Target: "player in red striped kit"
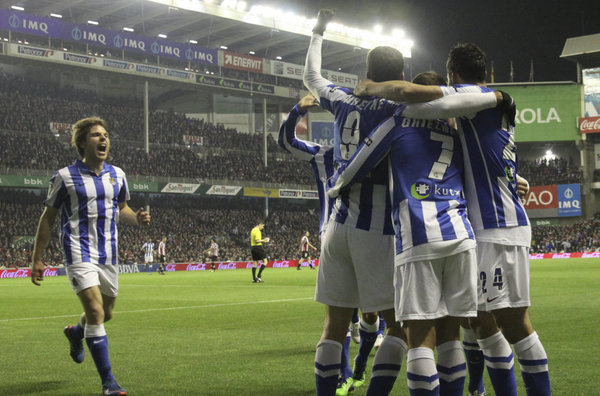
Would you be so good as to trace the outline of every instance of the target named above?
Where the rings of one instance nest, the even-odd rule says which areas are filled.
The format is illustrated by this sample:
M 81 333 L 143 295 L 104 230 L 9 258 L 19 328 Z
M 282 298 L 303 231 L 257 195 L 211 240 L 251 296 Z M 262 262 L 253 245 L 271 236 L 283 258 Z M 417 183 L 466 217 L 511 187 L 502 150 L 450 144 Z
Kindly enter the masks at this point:
M 310 234 L 307 230 L 302 237 L 300 243 L 301 258 L 298 262 L 297 270 L 300 270 L 302 262 L 306 261 L 311 269 L 314 269 L 314 266 L 312 264 L 311 258 L 309 250 L 309 247 L 316 251 L 319 250 L 315 246 L 310 243 L 308 238 Z

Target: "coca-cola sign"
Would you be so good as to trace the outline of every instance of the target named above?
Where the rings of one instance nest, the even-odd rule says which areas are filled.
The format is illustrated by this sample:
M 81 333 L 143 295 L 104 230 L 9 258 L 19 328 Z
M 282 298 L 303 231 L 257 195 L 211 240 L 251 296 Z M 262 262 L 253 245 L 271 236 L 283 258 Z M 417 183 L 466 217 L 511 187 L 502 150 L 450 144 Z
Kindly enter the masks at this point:
M 0 270 L 0 279 L 9 278 L 25 278 L 30 276 L 30 269 L 2 269 L 4 270 Z
M 595 117 L 589 117 L 579 118 L 579 129 L 581 134 L 590 133 L 596 133 L 600 132 L 600 115 Z

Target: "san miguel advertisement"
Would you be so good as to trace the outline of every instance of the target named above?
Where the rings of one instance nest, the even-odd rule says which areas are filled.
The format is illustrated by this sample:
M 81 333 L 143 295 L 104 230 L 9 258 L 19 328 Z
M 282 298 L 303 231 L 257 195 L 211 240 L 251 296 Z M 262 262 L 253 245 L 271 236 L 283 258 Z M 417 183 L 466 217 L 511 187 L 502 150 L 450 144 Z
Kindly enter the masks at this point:
M 528 217 L 533 218 L 573 217 L 574 216 L 582 216 L 580 184 L 569 184 L 565 185 L 533 186 L 523 201 Z

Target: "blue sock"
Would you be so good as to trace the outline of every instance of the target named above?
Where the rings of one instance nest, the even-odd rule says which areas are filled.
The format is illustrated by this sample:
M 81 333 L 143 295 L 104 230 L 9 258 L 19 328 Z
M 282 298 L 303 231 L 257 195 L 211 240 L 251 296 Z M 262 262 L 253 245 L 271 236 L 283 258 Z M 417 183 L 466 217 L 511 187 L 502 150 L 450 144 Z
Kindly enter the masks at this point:
M 528 396 L 547 396 L 551 395 L 550 379 L 549 378 L 547 356 L 536 332 L 535 332 L 513 345 L 521 367 L 521 374 L 524 381 L 526 392 Z
M 386 327 L 386 323 L 384 319 L 382 314 L 379 314 L 379 327 L 377 333 L 383 335 L 384 335 Z
M 388 334 L 384 338 L 374 358 L 372 375 L 367 392 L 367 396 L 376 396 L 389 395 L 400 372 L 402 363 L 407 353 L 407 347 L 405 342 L 399 338 Z
M 76 325 L 71 328 L 70 334 L 73 338 L 78 339 L 83 339 L 84 337 L 84 327 L 80 324 L 82 323 L 77 323 Z
M 465 356 L 460 341 L 449 341 L 442 344 L 437 347 L 438 357 L 437 369 L 439 377 L 440 394 L 447 396 L 462 396 L 463 394 L 466 371 L 466 367 Z
M 433 350 L 424 347 L 414 348 L 409 350 L 407 356 L 407 381 L 409 389 L 410 396 L 439 396 L 440 392 L 438 373 L 437 373 Z
M 359 308 L 355 308 L 353 312 L 352 321 L 351 319 L 352 323 L 357 323 L 359 322 L 358 309 Z
M 485 339 L 478 339 L 478 342 L 483 352 L 490 378 L 496 394 L 504 396 L 517 396 L 516 382 L 514 372 L 514 360 L 511 348 L 501 332 L 497 333 Z
M 484 386 L 483 378 L 485 367 L 485 363 L 483 354 L 477 342 L 474 332 L 470 329 L 462 328 L 463 334 L 463 347 L 466 358 L 467 368 L 469 375 L 469 379 L 468 390 L 471 395 L 476 389 L 479 393 L 483 393 L 485 389 Z
M 86 337 L 86 342 L 90 351 L 103 384 L 114 379 L 111 369 L 108 353 L 108 346 L 107 335 L 91 337 Z
M 343 382 L 348 378 L 352 376 L 352 370 L 349 364 L 349 348 L 351 340 L 351 335 L 350 330 L 348 330 L 343 346 L 342 351 L 341 360 L 340 375 Z
M 339 374 L 340 374 L 340 361 L 342 350 L 342 345 L 338 342 L 328 339 L 324 339 L 319 342 L 316 349 L 315 360 L 315 370 L 316 392 L 317 396 L 324 396 L 335 395 L 337 387 Z
M 355 368 L 355 374 L 358 373 L 357 377 L 361 376 L 365 369 L 371 352 L 373 348 L 375 342 L 377 338 L 377 333 L 378 323 L 369 324 L 361 320 L 359 325 L 360 341 L 359 347 L 359 351 L 357 355 L 354 360 Z

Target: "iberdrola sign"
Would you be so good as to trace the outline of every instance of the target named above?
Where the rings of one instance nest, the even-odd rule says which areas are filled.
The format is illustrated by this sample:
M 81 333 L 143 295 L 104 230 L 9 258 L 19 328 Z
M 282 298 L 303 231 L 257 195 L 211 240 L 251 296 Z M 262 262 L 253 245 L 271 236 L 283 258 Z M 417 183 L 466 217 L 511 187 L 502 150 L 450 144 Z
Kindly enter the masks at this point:
M 554 141 L 577 140 L 581 138 L 578 127 L 577 121 L 581 114 L 581 86 L 574 83 L 556 84 L 493 85 L 489 87 L 505 91 L 514 98 L 517 108 L 515 132 L 515 138 L 517 142 Z

